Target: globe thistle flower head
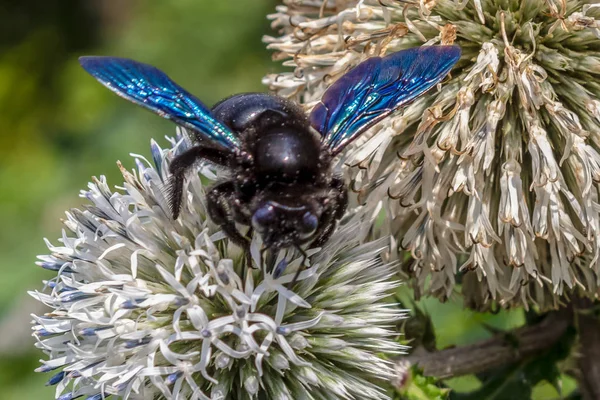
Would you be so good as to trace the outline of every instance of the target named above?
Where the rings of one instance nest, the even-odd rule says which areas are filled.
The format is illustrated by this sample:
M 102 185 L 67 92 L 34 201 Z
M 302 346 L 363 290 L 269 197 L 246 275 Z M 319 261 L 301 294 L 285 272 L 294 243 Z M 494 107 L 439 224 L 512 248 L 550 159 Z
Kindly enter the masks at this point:
M 383 55 L 419 45 L 458 44 L 463 56 L 446 81 L 416 101 L 370 129 L 345 155 L 346 171 L 360 202 L 384 204 L 388 219 L 383 231 L 396 237 L 401 260 L 409 256 L 402 270 L 414 278 L 417 294 L 428 293 L 447 300 L 459 283 L 468 304 L 475 308 L 488 308 L 493 301 L 503 306 L 536 304 L 543 308 L 556 307 L 561 296 L 575 290 L 594 297 L 600 277 L 600 214 L 597 206 L 600 175 L 600 87 L 597 83 L 600 72 L 600 6 L 583 1 L 567 0 L 500 1 L 496 0 L 333 1 L 287 0 L 269 17 L 280 36 L 265 36 L 265 43 L 293 72 L 268 75 L 263 82 L 278 93 L 304 103 L 308 110 L 319 100 L 330 83 L 367 57 Z
M 131 172 L 120 166 L 125 182 L 116 192 L 110 189 L 105 178 L 95 179 L 81 195 L 92 204 L 68 212 L 60 245 L 47 244 L 52 254 L 40 257 L 39 265 L 58 274 L 46 283 L 43 291 L 30 293 L 53 310 L 34 319 L 33 331 L 38 347 L 48 354 L 38 371 L 52 374 L 47 384 L 56 385 L 56 399 L 65 400 L 81 397 L 92 400 L 107 398 L 138 399 L 254 399 L 260 396 L 275 399 L 387 399 L 383 385 L 394 373 L 393 364 L 379 354 L 393 355 L 402 351 L 393 328 L 405 313 L 393 304 L 382 302 L 398 284 L 393 265 L 383 263 L 378 255 L 386 245 L 382 240 L 360 244 L 360 232 L 369 230 L 360 213 L 349 216 L 324 248 L 311 251 L 311 267 L 302 272 L 293 288 L 288 287 L 302 258 L 292 252 L 280 252 L 274 265 L 281 266 L 272 273 L 245 269 L 243 253 L 206 217 L 203 182 L 216 179 L 214 171 L 206 167 L 188 180 L 184 210 L 177 222 L 172 220 L 162 188 L 168 177 L 168 162 L 188 145 L 181 137 L 173 149 L 162 149 L 152 142 L 152 163 L 136 155 L 136 169 Z M 253 243 L 254 260 L 257 265 L 260 242 L 256 237 Z

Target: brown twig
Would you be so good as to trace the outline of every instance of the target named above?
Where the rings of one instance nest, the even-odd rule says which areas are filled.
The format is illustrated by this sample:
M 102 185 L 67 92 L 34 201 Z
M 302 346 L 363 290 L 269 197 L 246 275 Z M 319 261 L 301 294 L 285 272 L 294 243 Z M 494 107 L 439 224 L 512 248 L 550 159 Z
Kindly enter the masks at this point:
M 600 321 L 596 317 L 585 312 L 586 309 L 590 309 L 593 305 L 591 301 L 586 299 L 576 299 L 574 301 L 576 308 L 576 324 L 579 334 L 579 349 L 578 366 L 579 372 L 578 377 L 579 388 L 584 400 L 591 400 L 600 399 Z
M 412 365 L 416 365 L 423 370 L 424 375 L 444 379 L 459 376 L 479 373 L 494 368 L 514 363 L 541 352 L 551 347 L 562 337 L 572 320 L 572 310 L 562 310 L 551 313 L 538 324 L 521 328 L 509 333 L 498 335 L 490 339 L 473 344 L 434 352 L 418 351 L 413 352 L 407 359 Z M 590 361 L 599 360 L 600 356 L 590 356 Z M 596 339 L 600 345 L 600 336 L 596 330 Z M 595 384 L 600 386 L 600 380 L 596 379 Z M 592 397 L 596 400 L 600 397 Z

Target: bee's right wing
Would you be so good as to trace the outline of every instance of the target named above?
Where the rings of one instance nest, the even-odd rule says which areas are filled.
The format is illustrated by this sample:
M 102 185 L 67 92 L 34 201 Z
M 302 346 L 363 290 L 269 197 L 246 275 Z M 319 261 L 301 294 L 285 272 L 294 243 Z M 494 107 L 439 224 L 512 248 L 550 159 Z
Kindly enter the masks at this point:
M 112 57 L 91 56 L 80 58 L 80 63 L 84 69 L 106 87 L 120 96 L 130 101 L 150 110 L 164 118 L 172 120 L 176 123 L 195 132 L 198 136 L 223 149 L 233 151 L 240 146 L 239 138 L 228 128 L 214 117 L 209 110 L 201 101 L 171 80 L 167 75 L 155 67 L 128 59 Z
M 370 127 L 401 107 L 407 104 L 433 87 L 445 77 L 460 57 L 461 53 L 459 46 L 422 46 L 393 53 L 383 58 L 373 57 L 364 61 L 342 76 L 327 89 L 320 102 L 314 108 L 310 115 L 310 123 L 322 136 L 323 143 L 335 156 Z

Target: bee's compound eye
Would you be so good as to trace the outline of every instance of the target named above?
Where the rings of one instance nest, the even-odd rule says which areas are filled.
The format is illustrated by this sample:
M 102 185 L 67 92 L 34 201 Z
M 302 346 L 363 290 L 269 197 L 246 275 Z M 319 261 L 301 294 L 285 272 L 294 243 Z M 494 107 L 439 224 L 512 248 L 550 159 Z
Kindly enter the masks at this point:
M 318 223 L 318 217 L 310 212 L 306 212 L 303 216 L 302 220 L 303 230 L 307 233 L 311 234 L 317 229 Z
M 259 232 L 263 232 L 267 226 L 275 221 L 276 217 L 274 208 L 270 205 L 266 205 L 261 207 L 256 210 L 252 217 L 252 226 Z

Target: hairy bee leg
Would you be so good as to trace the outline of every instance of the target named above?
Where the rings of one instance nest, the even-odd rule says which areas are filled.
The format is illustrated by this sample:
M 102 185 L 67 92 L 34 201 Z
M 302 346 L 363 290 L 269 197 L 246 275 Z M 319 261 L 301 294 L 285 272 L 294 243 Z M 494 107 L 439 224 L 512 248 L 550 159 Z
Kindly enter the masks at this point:
M 313 248 L 320 247 L 329 240 L 335 229 L 337 225 L 337 220 L 336 222 L 332 217 L 323 227 L 318 237 L 310 244 L 309 248 Z
M 336 176 L 332 178 L 331 188 L 335 194 L 335 201 L 337 205 L 335 208 L 335 213 L 334 217 L 337 221 L 342 218 L 346 210 L 348 203 L 348 196 L 346 186 L 341 176 Z
M 167 194 L 169 206 L 172 216 L 173 220 L 177 220 L 180 213 L 183 199 L 183 195 L 184 179 L 185 175 L 182 171 L 182 173 L 176 173 L 172 174 L 169 180 L 167 187 Z
M 236 228 L 231 206 L 235 192 L 235 189 L 232 182 L 226 181 L 213 187 L 206 196 L 208 213 L 213 222 L 220 226 L 229 239 L 234 243 L 242 248 L 245 254 L 245 258 L 248 266 L 252 267 L 250 248 L 251 241 L 246 237 Z
M 200 161 L 207 161 L 219 165 L 226 166 L 229 154 L 224 151 L 206 147 L 196 146 L 187 150 L 183 153 L 173 158 L 169 166 L 169 171 L 171 174 L 168 184 L 168 194 L 169 204 L 172 214 L 173 220 L 177 219 L 181 210 L 183 199 L 183 189 L 186 172 Z
M 260 266 L 254 267 L 252 263 L 252 256 L 250 251 L 249 251 L 245 253 L 246 261 L 246 265 L 248 268 L 259 269 L 262 267 Z M 245 236 L 250 242 L 252 242 L 253 234 L 254 230 L 252 226 L 251 225 Z M 262 259 L 260 262 L 262 266 Z
M 337 225 L 337 221 L 342 218 L 346 210 L 348 203 L 348 196 L 345 184 L 341 177 L 333 177 L 330 188 L 331 192 L 328 207 L 322 215 L 317 234 L 316 232 L 316 237 L 309 246 L 310 248 L 319 247 L 326 243 L 333 233 Z

